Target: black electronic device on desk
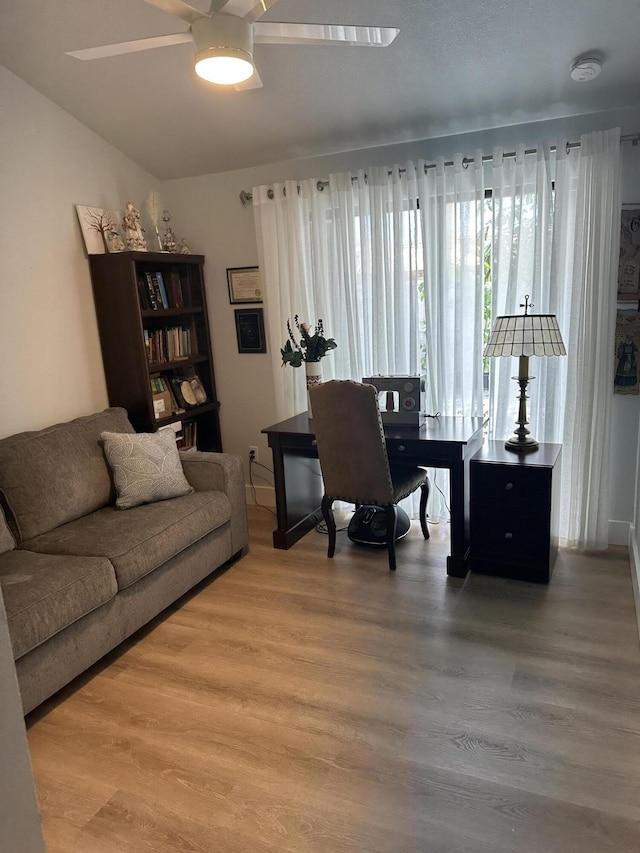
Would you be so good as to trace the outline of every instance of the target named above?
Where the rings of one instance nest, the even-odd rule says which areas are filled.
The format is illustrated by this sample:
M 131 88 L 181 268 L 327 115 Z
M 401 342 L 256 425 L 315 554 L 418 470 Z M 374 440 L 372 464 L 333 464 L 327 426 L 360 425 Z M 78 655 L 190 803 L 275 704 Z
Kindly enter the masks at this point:
M 419 427 L 426 419 L 425 408 L 425 381 L 423 377 L 415 376 L 375 376 L 362 378 L 362 383 L 371 384 L 378 390 L 378 401 L 383 423 L 390 424 Z

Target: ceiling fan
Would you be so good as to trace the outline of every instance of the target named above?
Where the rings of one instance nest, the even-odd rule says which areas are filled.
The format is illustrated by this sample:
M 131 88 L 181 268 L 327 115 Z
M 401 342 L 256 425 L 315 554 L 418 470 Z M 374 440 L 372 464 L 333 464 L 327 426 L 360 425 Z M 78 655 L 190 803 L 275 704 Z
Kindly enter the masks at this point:
M 381 27 L 263 22 L 258 20 L 277 0 L 211 0 L 208 11 L 204 12 L 188 0 L 144 0 L 148 3 L 187 22 L 190 26 L 187 32 L 148 38 L 67 52 L 69 56 L 83 60 L 94 60 L 134 52 L 192 42 L 195 48 L 195 70 L 198 75 L 211 82 L 226 85 L 234 85 L 237 90 L 258 88 L 263 86 L 253 61 L 253 43 L 286 44 L 344 44 L 354 46 L 387 47 L 400 31 L 396 28 Z

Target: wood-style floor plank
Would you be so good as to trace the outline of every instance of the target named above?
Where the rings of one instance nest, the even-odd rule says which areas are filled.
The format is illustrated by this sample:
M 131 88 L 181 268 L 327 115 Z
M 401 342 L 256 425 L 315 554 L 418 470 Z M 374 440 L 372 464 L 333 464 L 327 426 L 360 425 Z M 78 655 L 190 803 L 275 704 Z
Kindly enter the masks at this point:
M 640 847 L 640 656 L 628 558 L 624 548 L 588 555 L 561 551 L 549 587 L 481 576 L 446 578 L 447 527 L 435 526 L 427 543 L 416 525 L 398 548 L 398 572 L 389 573 L 385 551 L 354 546 L 340 533 L 335 559 L 326 559 L 327 537 L 313 531 L 286 553 L 271 548 L 272 515 L 250 507 L 251 548 L 248 555 L 196 591 L 28 718 L 28 733 L 48 853 L 474 853 L 636 853 Z

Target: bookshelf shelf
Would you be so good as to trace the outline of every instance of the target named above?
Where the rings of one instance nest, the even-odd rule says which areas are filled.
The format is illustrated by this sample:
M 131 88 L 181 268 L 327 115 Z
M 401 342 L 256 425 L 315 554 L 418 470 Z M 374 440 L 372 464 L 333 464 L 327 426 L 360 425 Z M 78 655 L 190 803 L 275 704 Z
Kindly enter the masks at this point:
M 166 318 L 192 315 L 202 313 L 204 309 L 201 307 L 183 307 L 181 308 L 157 309 L 156 310 L 146 309 L 141 310 L 141 316 L 143 319 L 158 318 Z
M 218 403 L 208 321 L 202 256 L 145 252 L 123 252 L 89 256 L 90 267 L 109 403 L 125 407 L 137 432 L 150 432 L 173 423 L 184 428 L 184 436 L 194 437 L 199 450 L 221 450 Z M 194 380 L 207 401 L 189 407 L 179 397 L 177 389 L 190 379 Z M 157 389 L 159 377 L 167 393 L 159 395 Z M 159 396 L 165 408 L 159 406 Z
M 169 370 L 178 370 L 186 366 L 194 365 L 208 361 L 207 356 L 198 355 L 182 359 L 164 362 L 150 362 L 148 366 L 150 373 L 154 373 L 163 372 Z

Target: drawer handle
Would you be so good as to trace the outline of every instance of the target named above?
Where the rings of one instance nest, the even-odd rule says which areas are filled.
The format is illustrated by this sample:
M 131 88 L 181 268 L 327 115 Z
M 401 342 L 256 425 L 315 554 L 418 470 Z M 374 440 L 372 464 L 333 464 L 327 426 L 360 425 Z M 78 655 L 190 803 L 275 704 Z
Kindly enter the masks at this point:
M 513 533 L 509 532 L 506 532 L 504 536 L 505 539 L 510 540 L 513 538 Z
M 403 452 L 406 450 L 406 446 L 404 445 L 398 445 L 397 449 L 399 452 Z
M 506 482 L 505 489 L 507 491 L 509 491 L 513 489 L 513 484 L 512 482 L 508 482 L 507 484 Z
M 311 443 L 313 447 L 314 446 L 317 446 L 317 440 L 315 439 L 313 439 Z

